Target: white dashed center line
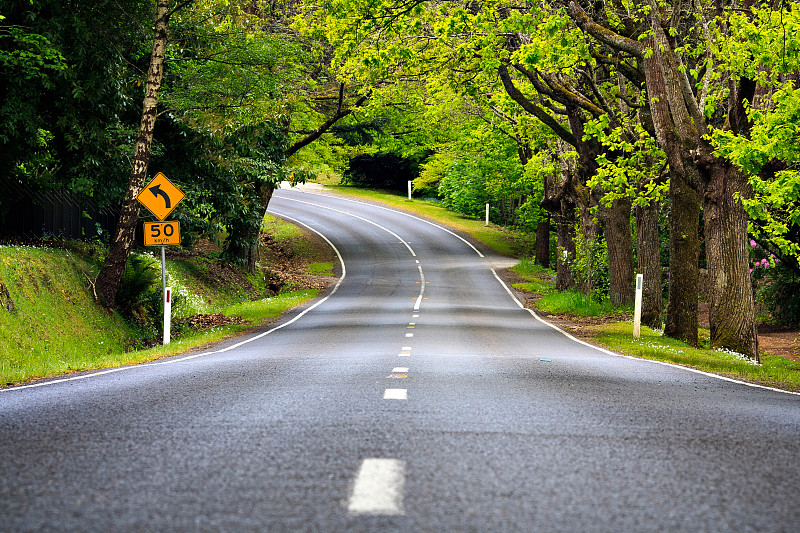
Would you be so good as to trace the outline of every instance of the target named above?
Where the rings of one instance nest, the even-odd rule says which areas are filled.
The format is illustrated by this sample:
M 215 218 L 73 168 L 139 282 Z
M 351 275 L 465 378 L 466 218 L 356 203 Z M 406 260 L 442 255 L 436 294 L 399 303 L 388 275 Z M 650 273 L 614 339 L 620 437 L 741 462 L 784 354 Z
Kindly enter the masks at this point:
M 386 389 L 384 394 L 383 399 L 396 400 L 407 400 L 407 389 Z
M 357 474 L 352 494 L 348 504 L 348 510 L 351 514 L 360 515 L 404 515 L 403 493 L 405 478 L 405 463 L 396 459 L 374 458 L 368 458 L 363 461 Z

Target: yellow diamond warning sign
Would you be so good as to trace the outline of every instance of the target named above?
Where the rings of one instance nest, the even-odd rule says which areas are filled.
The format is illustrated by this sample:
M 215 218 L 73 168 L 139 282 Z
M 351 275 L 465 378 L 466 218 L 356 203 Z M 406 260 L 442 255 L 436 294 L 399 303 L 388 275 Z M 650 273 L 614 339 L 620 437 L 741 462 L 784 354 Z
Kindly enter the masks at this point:
M 162 221 L 160 222 L 143 223 L 144 231 L 144 242 L 145 246 L 155 246 L 180 245 L 180 221 Z
M 163 173 L 159 172 L 155 176 L 143 189 L 137 197 L 138 201 L 160 220 L 164 220 L 169 214 L 185 196 Z

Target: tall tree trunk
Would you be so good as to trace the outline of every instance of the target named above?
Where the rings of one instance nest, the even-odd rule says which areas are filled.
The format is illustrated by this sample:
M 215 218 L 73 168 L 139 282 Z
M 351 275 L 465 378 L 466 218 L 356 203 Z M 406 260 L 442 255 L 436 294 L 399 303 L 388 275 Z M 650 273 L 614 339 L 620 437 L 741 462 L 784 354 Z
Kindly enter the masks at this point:
M 556 220 L 558 253 L 556 259 L 556 289 L 560 291 L 570 289 L 575 286 L 575 282 L 574 277 L 571 271 L 571 264 L 575 258 L 575 227 L 576 223 L 575 214 L 575 206 L 565 198 L 560 201 L 560 211 L 555 216 Z
M 697 192 L 686 184 L 684 179 L 677 173 L 670 177 L 670 247 L 668 303 L 665 330 L 666 335 L 683 341 L 695 347 L 698 343 L 699 250 L 699 223 L 700 203 Z
M 145 89 L 140 126 L 127 189 L 118 221 L 115 237 L 111 244 L 108 255 L 95 283 L 102 303 L 109 308 L 116 307 L 116 296 L 125 268 L 126 263 L 134 243 L 135 231 L 138 220 L 139 205 L 137 198 L 144 184 L 150 156 L 154 128 L 157 115 L 158 93 L 162 83 L 165 52 L 166 48 L 169 12 L 167 0 L 158 0 L 155 23 L 154 39 Z
M 755 305 L 749 270 L 749 250 L 747 245 L 748 217 L 741 203 L 734 198 L 737 193 L 749 196 L 749 185 L 746 175 L 725 161 L 718 160 L 709 170 L 709 178 L 704 199 L 706 254 L 709 276 L 710 332 L 712 347 L 726 348 L 743 354 L 755 360 L 759 361 Z
M 699 215 L 701 202 L 697 190 L 700 186 L 701 180 L 690 154 L 680 141 L 692 137 L 686 130 L 694 128 L 685 107 L 678 113 L 672 108 L 679 108 L 681 103 L 670 105 L 683 97 L 675 94 L 680 92 L 680 87 L 673 83 L 668 86 L 665 80 L 665 73 L 671 66 L 662 64 L 663 58 L 656 38 L 650 38 L 649 43 L 655 53 L 644 59 L 647 91 L 652 113 L 653 123 L 661 148 L 665 153 L 670 166 L 670 262 L 667 316 L 665 334 L 694 346 L 698 344 Z
M 631 237 L 630 222 L 632 205 L 630 198 L 618 198 L 609 206 L 601 205 L 600 211 L 604 225 L 609 264 L 609 296 L 611 304 L 618 307 L 633 305 L 634 295 L 633 247 Z
M 663 300 L 662 295 L 662 275 L 660 257 L 659 218 L 659 203 L 655 200 L 651 200 L 649 204 L 642 206 L 637 206 L 635 211 L 638 253 L 638 272 L 643 275 L 642 305 L 642 323 L 654 329 L 660 329 L 662 325 Z
M 592 212 L 593 203 L 590 189 L 584 185 L 576 184 L 572 199 L 577 211 L 578 233 L 574 238 L 580 241 L 585 254 L 585 279 L 575 279 L 576 287 L 585 294 L 591 294 L 596 288 L 594 274 L 596 267 L 593 251 L 600 236 L 600 227 Z M 575 252 L 577 254 L 577 244 L 573 244 Z M 575 253 L 570 257 L 575 258 Z
M 262 222 L 267 210 L 275 188 L 273 182 L 261 181 L 257 186 L 257 204 L 252 207 L 248 216 L 236 221 L 229 230 L 230 236 L 225 245 L 225 256 L 239 265 L 249 273 L 255 273 L 260 255 L 260 243 L 259 238 Z
M 536 240 L 535 259 L 536 263 L 548 269 L 550 265 L 550 217 L 549 213 L 542 213 L 541 217 L 537 225 L 536 236 Z

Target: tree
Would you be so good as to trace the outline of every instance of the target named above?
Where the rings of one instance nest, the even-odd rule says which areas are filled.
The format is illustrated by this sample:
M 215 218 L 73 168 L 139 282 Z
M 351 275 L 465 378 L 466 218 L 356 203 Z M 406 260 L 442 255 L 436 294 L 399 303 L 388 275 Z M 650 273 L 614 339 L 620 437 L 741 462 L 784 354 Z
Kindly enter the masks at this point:
M 130 155 L 119 148 L 126 143 L 137 119 L 131 100 L 139 90 L 136 85 L 140 63 L 143 26 L 152 26 L 153 3 L 148 0 L 98 0 L 67 3 L 55 0 L 13 1 L 0 1 L 0 10 L 6 18 L 0 22 L 0 56 L 3 66 L 0 70 L 0 183 L 21 183 L 34 188 L 55 189 L 66 188 L 93 198 L 101 206 L 109 206 L 124 188 L 125 180 L 117 177 L 128 173 Z M 7 198 L 0 198 L 0 203 L 14 200 Z
M 145 94 L 142 106 L 141 120 L 128 183 L 119 218 L 116 233 L 103 266 L 96 281 L 99 296 L 107 307 L 114 308 L 116 303 L 116 296 L 125 268 L 126 262 L 134 243 L 135 228 L 138 221 L 138 204 L 137 197 L 143 188 L 149 162 L 158 104 L 158 94 L 163 79 L 169 17 L 173 12 L 169 10 L 169 0 L 157 0 L 154 35 L 149 68 L 145 85 Z M 178 8 L 182 7 L 186 4 L 179 4 Z
M 717 156 L 707 138 L 709 128 L 702 104 L 704 100 L 703 84 L 699 93 L 693 90 L 686 63 L 687 58 L 681 38 L 687 38 L 692 34 L 678 25 L 693 23 L 695 18 L 672 16 L 666 6 L 651 2 L 641 10 L 643 20 L 649 22 L 649 29 L 641 35 L 622 35 L 610 27 L 591 19 L 577 2 L 571 0 L 568 11 L 577 25 L 600 42 L 633 59 L 643 67 L 656 135 L 670 165 L 671 230 L 670 235 L 670 295 L 665 333 L 697 345 L 697 263 L 699 255 L 698 223 L 700 208 L 704 206 L 707 261 L 710 275 L 711 337 L 712 346 L 725 347 L 758 359 L 755 313 L 745 245 L 747 238 L 747 216 L 736 196 L 749 194 L 747 180 L 726 161 Z M 730 95 L 733 110 L 744 107 L 753 95 L 750 81 L 742 77 Z M 735 128 L 742 129 L 748 127 L 737 120 L 741 113 L 733 112 L 727 116 Z M 634 26 L 636 21 L 631 19 L 629 26 Z M 631 18 L 618 13 L 619 18 Z M 704 24 L 702 11 L 699 16 Z

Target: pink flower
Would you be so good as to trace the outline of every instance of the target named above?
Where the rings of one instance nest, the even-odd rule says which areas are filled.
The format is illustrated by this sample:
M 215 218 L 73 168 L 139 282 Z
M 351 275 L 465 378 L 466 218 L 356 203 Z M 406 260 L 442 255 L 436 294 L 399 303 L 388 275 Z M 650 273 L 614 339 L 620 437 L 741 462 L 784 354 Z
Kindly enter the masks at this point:
M 749 271 L 752 275 L 753 272 L 753 268 L 750 268 Z
M 763 259 L 761 260 L 761 264 L 764 268 L 768 268 L 770 265 L 769 261 L 767 259 Z
M 757 246 L 757 244 L 755 240 L 751 239 L 750 241 L 750 245 L 752 248 L 756 248 Z

